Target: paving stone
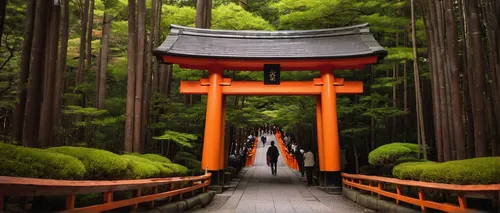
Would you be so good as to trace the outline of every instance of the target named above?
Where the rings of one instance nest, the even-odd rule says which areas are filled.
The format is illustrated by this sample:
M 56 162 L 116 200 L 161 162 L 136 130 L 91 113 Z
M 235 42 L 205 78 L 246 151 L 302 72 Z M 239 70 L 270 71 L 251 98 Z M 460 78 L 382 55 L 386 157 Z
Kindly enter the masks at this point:
M 262 147 L 261 143 L 258 144 L 254 166 L 242 169 L 238 176 L 239 182 L 236 187 L 215 196 L 211 203 L 205 208 L 197 209 L 190 212 L 214 212 L 227 213 L 231 212 L 252 213 L 258 212 L 269 213 L 277 213 L 282 212 L 291 213 L 295 212 L 304 213 L 320 212 L 323 213 L 359 213 L 364 212 L 364 208 L 359 206 L 350 200 L 340 195 L 331 195 L 315 187 L 306 187 L 304 182 L 305 178 L 300 178 L 301 175 L 285 166 L 284 161 L 281 155 L 278 161 L 277 176 L 271 175 L 271 169 L 267 166 L 265 154 L 270 145 L 270 141 L 277 141 L 275 137 L 271 135 L 267 135 L 267 140 L 266 147 Z

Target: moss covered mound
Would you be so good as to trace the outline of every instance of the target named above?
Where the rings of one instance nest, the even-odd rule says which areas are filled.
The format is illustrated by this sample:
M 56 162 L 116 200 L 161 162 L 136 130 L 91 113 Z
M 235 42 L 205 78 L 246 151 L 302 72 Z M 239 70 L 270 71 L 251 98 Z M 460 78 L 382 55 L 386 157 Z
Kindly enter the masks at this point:
M 143 154 L 145 155 L 141 155 L 141 157 L 148 159 L 155 162 L 160 162 L 169 164 L 172 163 L 171 160 L 166 157 L 160 155 L 154 154 Z
M 396 178 L 407 180 L 414 180 L 418 181 L 420 180 L 420 176 L 424 169 L 428 168 L 429 165 L 436 164 L 435 162 L 429 161 L 420 161 L 422 162 L 416 161 L 418 162 L 407 162 L 399 164 L 393 168 L 392 173 Z
M 153 162 L 147 159 L 134 155 L 127 154 L 125 155 L 120 156 L 130 161 L 129 169 L 126 175 L 127 179 L 141 179 L 146 178 L 159 177 L 160 175 L 160 170 L 157 166 L 153 165 Z
M 165 166 L 173 171 L 175 177 L 176 176 L 186 176 L 188 172 L 188 168 L 182 165 L 174 163 L 169 163 L 171 164 L 165 164 Z
M 5 176 L 31 177 L 34 178 L 59 179 L 82 179 L 86 171 L 84 165 L 81 161 L 74 157 L 57 153 L 49 152 L 44 150 L 32 148 L 28 148 L 2 143 L 0 141 L 0 175 Z
M 90 148 L 80 147 L 74 147 L 64 146 L 62 147 L 55 147 L 47 149 L 49 152 L 59 153 L 72 156 L 78 159 L 82 162 L 85 167 L 86 171 L 85 178 L 90 179 L 101 179 L 105 180 L 116 179 L 124 179 L 128 173 L 129 168 L 130 160 L 108 151 Z
M 408 162 L 397 165 L 393 170 L 393 175 L 398 178 L 402 179 L 441 183 L 456 184 L 466 185 L 467 184 L 495 184 L 500 183 L 500 157 L 484 157 L 482 158 L 477 158 L 462 160 L 450 161 L 442 163 L 426 162 Z
M 369 153 L 368 160 L 371 165 L 375 165 L 394 164 L 397 159 L 408 156 L 414 155 L 418 153 L 419 147 L 417 144 L 405 143 L 395 142 L 393 143 L 387 144 L 379 147 Z

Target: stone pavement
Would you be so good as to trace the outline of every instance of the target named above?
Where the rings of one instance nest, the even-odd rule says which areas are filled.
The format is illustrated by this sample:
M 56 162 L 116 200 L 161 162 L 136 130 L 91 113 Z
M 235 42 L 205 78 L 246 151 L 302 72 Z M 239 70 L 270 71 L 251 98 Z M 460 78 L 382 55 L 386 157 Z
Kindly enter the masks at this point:
M 224 191 L 222 194 L 216 195 L 210 204 L 204 208 L 194 210 L 190 212 L 216 212 L 227 213 L 231 212 L 244 213 L 276 213 L 280 212 L 287 213 L 303 213 L 318 212 L 325 213 L 329 212 L 342 213 L 352 213 L 365 212 L 364 208 L 357 205 L 355 203 L 340 195 L 331 195 L 324 192 L 315 187 L 305 187 L 305 178 L 300 178 L 300 173 L 298 174 L 286 166 L 280 155 L 278 162 L 277 176 L 272 176 L 270 167 L 266 166 L 266 153 L 267 149 L 270 145 L 270 141 L 276 141 L 275 135 L 267 135 L 267 142 L 264 148 L 259 140 L 254 166 L 243 170 L 244 174 L 236 188 Z

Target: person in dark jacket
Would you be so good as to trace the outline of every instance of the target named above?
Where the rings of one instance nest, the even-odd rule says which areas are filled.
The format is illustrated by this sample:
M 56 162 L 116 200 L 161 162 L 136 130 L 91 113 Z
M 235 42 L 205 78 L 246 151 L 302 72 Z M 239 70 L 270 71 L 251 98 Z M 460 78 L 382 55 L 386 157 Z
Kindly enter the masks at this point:
M 303 154 L 300 150 L 300 148 L 298 145 L 295 149 L 294 155 L 296 159 L 299 169 L 299 170 L 301 173 L 302 177 L 304 177 L 305 170 L 304 165 L 304 158 Z
M 266 156 L 269 158 L 272 174 L 272 175 L 276 176 L 277 172 L 277 164 L 279 153 L 279 152 L 276 146 L 274 146 L 275 141 L 271 141 L 271 146 L 268 148 Z

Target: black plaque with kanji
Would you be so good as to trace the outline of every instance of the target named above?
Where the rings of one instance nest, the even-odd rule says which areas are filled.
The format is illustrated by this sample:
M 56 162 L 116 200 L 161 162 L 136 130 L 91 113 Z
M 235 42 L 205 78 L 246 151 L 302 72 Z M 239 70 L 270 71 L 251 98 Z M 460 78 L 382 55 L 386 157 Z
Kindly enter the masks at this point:
M 264 84 L 267 85 L 279 85 L 280 83 L 280 64 L 264 64 Z

